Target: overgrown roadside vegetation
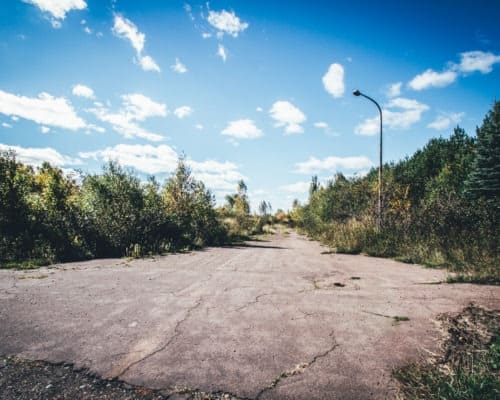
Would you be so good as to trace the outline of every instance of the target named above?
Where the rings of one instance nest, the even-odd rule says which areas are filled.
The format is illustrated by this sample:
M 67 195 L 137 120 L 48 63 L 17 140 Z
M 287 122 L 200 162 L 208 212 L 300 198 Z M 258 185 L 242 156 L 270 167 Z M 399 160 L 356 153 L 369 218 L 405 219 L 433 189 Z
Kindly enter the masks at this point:
M 331 247 L 335 252 L 362 253 L 375 256 L 392 257 L 402 261 L 437 267 L 446 267 L 455 273 L 450 279 L 457 282 L 500 283 L 499 255 L 500 228 L 500 102 L 496 102 L 477 131 L 477 137 L 469 137 L 462 128 L 457 127 L 449 138 L 431 139 L 425 147 L 400 162 L 383 165 L 383 223 L 381 229 L 377 229 L 375 220 L 378 193 L 377 170 L 373 169 L 364 177 L 347 178 L 340 173 L 323 187 L 319 185 L 317 177 L 312 178 L 308 203 L 300 206 L 296 201 L 290 216 L 294 225 L 313 238 Z
M 400 398 L 406 400 L 473 400 L 477 399 L 486 400 L 492 400 L 500 398 L 500 310 L 490 311 L 470 304 L 460 313 L 456 315 L 445 315 L 440 318 L 446 330 L 447 336 L 443 344 L 442 354 L 426 362 L 411 364 L 394 370 L 393 375 L 400 385 Z
M 0 156 L 0 268 L 32 268 L 53 263 L 103 257 L 140 257 L 146 255 L 189 250 L 209 245 L 229 244 L 246 239 L 250 234 L 262 232 L 264 227 L 270 220 L 270 204 L 266 204 L 260 215 L 251 215 L 246 186 L 243 181 L 239 182 L 237 192 L 224 207 L 216 208 L 214 196 L 201 181 L 194 178 L 185 160 L 181 158 L 174 173 L 161 186 L 153 176 L 144 184 L 137 175 L 112 162 L 104 166 L 102 173 L 84 175 L 79 183 L 65 175 L 62 170 L 47 163 L 36 169 L 17 160 L 14 152 L 2 152 Z

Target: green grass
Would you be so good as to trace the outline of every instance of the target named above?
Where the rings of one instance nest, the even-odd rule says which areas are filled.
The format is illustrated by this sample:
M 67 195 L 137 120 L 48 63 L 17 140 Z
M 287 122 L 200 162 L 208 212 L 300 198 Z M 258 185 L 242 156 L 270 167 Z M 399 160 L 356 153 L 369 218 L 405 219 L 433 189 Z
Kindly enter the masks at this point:
M 444 345 L 443 355 L 429 362 L 413 363 L 394 370 L 393 377 L 399 382 L 401 398 L 407 400 L 491 400 L 500 398 L 500 311 L 489 311 L 471 305 L 465 309 L 457 316 L 445 317 L 445 324 L 448 329 L 449 336 Z
M 31 259 L 33 260 L 16 261 L 0 262 L 0 269 L 12 269 L 23 270 L 36 269 L 43 266 L 47 266 L 51 264 L 50 260 L 42 259 Z

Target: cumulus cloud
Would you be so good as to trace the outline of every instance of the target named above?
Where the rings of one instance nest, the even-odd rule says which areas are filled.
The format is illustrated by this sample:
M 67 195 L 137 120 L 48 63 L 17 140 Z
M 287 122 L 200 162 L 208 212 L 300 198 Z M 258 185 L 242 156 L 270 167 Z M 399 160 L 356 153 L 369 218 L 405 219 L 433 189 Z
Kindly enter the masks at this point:
M 384 127 L 391 129 L 407 129 L 417 122 L 421 120 L 422 114 L 430 108 L 427 105 L 419 102 L 417 100 L 402 98 L 394 98 L 384 108 L 382 112 L 383 116 Z M 354 132 L 358 135 L 373 136 L 379 133 L 380 125 L 379 116 L 374 116 L 376 117 L 366 119 L 365 121 L 357 125 Z
M 230 136 L 237 139 L 255 139 L 259 137 L 263 136 L 263 132 L 255 126 L 254 121 L 249 119 L 240 119 L 242 120 L 230 121 L 225 129 L 220 133 L 223 135 Z
M 307 120 L 306 115 L 298 108 L 291 103 L 287 101 L 276 101 L 272 106 L 269 112 L 271 117 L 276 121 L 275 124 L 276 127 L 285 127 L 285 134 L 292 134 L 301 133 L 304 131 L 301 124 Z
M 137 58 L 137 63 L 146 71 L 154 71 L 161 72 L 160 68 L 153 59 L 152 57 L 142 54 L 144 47 L 146 38 L 144 33 L 140 32 L 137 27 L 133 22 L 119 14 L 114 14 L 114 24 L 112 30 L 113 34 L 121 39 L 128 40 L 136 52 Z
M 142 94 L 135 93 L 133 94 L 128 94 L 121 96 L 123 101 L 123 105 L 127 116 L 131 119 L 142 121 L 147 118 L 152 117 L 166 117 L 168 113 L 167 108 L 165 104 L 159 103 L 154 101 L 148 97 Z
M 51 22 L 54 28 L 59 28 L 61 25 L 60 20 L 64 20 L 68 12 L 72 10 L 82 10 L 87 8 L 87 3 L 83 0 L 23 0 L 23 2 L 35 5 L 43 12 L 45 12 L 51 15 Z
M 56 98 L 45 92 L 41 93 L 35 98 L 16 95 L 0 90 L 0 113 L 14 117 L 20 117 L 40 124 L 73 130 L 77 130 L 86 127 L 85 121 L 78 116 L 69 101 L 62 97 Z
M 12 128 L 12 125 L 8 123 L 4 122 L 2 122 L 1 126 L 5 128 Z
M 393 98 L 391 97 L 397 97 L 401 95 L 402 82 L 397 82 L 390 85 L 389 86 L 386 92 L 387 97 Z
M 234 11 L 229 12 L 225 10 L 222 10 L 218 12 L 210 10 L 208 16 L 207 20 L 214 28 L 218 30 L 220 36 L 224 34 L 230 35 L 236 38 L 242 32 L 248 28 L 249 24 L 240 20 L 240 18 L 235 15 Z
M 185 117 L 189 116 L 193 113 L 193 109 L 189 106 L 182 106 L 180 107 L 179 107 L 174 110 L 174 114 L 180 119 L 182 119 Z
M 325 122 L 315 122 L 314 125 L 315 127 L 320 129 L 324 129 L 328 128 L 328 124 Z
M 221 44 L 218 45 L 218 50 L 217 55 L 221 57 L 224 63 L 227 59 L 227 49 Z
M 148 145 L 137 145 L 119 144 L 115 146 L 91 152 L 82 152 L 78 155 L 84 159 L 94 159 L 100 161 L 117 161 L 123 166 L 135 168 L 138 171 L 149 174 L 160 174 L 173 172 L 177 166 L 178 154 L 169 145 L 160 145 L 156 146 Z M 234 190 L 239 179 L 246 179 L 246 177 L 239 172 L 236 164 L 229 162 L 220 162 L 213 160 L 200 161 L 186 160 L 187 164 L 192 170 L 194 176 L 204 182 L 209 189 L 214 190 Z
M 59 167 L 69 165 L 74 166 L 83 164 L 81 160 L 77 158 L 74 158 L 63 155 L 54 149 L 49 147 L 42 148 L 11 146 L 10 145 L 0 144 L 0 151 L 4 151 L 13 150 L 20 161 L 26 164 L 34 166 L 39 166 L 43 164 L 43 162 L 48 162 L 53 165 Z
M 171 68 L 174 72 L 181 74 L 188 72 L 188 70 L 184 64 L 178 59 L 180 58 L 176 58 L 176 60 L 175 64 L 172 65 Z
M 461 120 L 464 115 L 463 111 L 462 113 L 443 113 L 435 118 L 435 120 L 427 125 L 429 128 L 440 131 L 450 128 L 452 124 L 458 124 Z
M 323 160 L 311 156 L 307 161 L 296 163 L 296 172 L 302 174 L 315 174 L 324 171 L 334 173 L 342 169 L 353 170 L 359 170 L 372 167 L 372 162 L 367 157 L 363 156 L 339 157 L 332 156 L 321 159 Z
M 111 161 L 117 161 L 120 165 L 134 168 L 138 171 L 150 174 L 169 173 L 175 170 L 177 164 L 178 156 L 176 152 L 168 145 L 161 145 L 157 146 L 147 145 L 137 145 L 119 144 L 115 146 L 91 152 L 80 152 L 79 157 L 86 159 L 93 159 L 106 162 Z
M 437 72 L 431 69 L 427 69 L 427 70 L 420 74 L 416 76 L 409 82 L 409 86 L 413 89 L 417 91 L 433 87 L 443 87 L 447 86 L 452 83 L 457 79 L 457 74 L 455 71 L 449 70 L 441 72 Z
M 457 64 L 449 61 L 447 69 L 442 72 L 437 72 L 429 68 L 424 72 L 414 77 L 407 85 L 414 90 L 421 90 L 433 87 L 444 87 L 454 82 L 460 76 L 464 76 L 477 71 L 486 74 L 491 72 L 495 64 L 500 63 L 500 56 L 490 52 L 476 51 L 460 52 L 460 62 Z
M 332 63 L 322 79 L 325 90 L 329 93 L 335 98 L 341 97 L 344 93 L 345 89 L 344 80 L 344 69 L 342 65 L 337 63 Z
M 143 95 L 137 94 L 127 94 L 122 96 L 122 108 L 116 112 L 111 111 L 102 105 L 86 110 L 95 116 L 101 121 L 109 123 L 114 130 L 125 137 L 130 139 L 136 137 L 152 141 L 161 141 L 165 139 L 163 136 L 149 131 L 141 127 L 138 123 L 150 117 L 165 117 L 169 114 L 165 104 L 158 103 Z
M 73 86 L 72 91 L 73 95 L 90 99 L 94 99 L 95 98 L 93 90 L 89 87 L 81 84 L 76 84 L 78 85 Z
M 296 182 L 296 183 L 285 185 L 280 186 L 279 188 L 280 190 L 292 193 L 305 193 L 309 192 L 310 182 Z
M 477 71 L 486 74 L 491 72 L 494 64 L 500 63 L 500 55 L 496 55 L 490 52 L 476 51 L 470 51 L 459 54 L 461 59 L 458 68 L 461 72 L 465 73 L 469 73 Z
M 161 72 L 160 68 L 151 56 L 145 55 L 147 56 L 139 56 L 138 61 L 139 65 L 141 66 L 144 71 L 152 71 Z

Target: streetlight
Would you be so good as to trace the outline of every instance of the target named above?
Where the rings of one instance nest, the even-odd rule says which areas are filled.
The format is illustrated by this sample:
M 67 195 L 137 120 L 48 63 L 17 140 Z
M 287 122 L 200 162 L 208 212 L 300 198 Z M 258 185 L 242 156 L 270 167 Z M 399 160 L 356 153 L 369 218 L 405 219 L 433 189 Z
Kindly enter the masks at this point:
M 379 150 L 379 159 L 378 182 L 378 205 L 377 226 L 379 229 L 381 228 L 382 216 L 381 188 L 382 186 L 382 110 L 378 103 L 372 98 L 364 94 L 358 90 L 353 91 L 353 96 L 361 96 L 366 98 L 375 104 L 378 109 L 380 116 L 380 127 Z

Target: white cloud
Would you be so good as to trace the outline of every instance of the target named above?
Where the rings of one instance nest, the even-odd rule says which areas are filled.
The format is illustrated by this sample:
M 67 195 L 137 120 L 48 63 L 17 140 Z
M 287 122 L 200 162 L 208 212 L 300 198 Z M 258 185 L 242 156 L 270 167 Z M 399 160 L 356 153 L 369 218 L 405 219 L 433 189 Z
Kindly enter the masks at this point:
M 11 150 L 15 151 L 17 158 L 22 162 L 29 165 L 39 166 L 44 162 L 48 162 L 54 166 L 76 165 L 80 165 L 83 163 L 77 158 L 72 158 L 61 154 L 54 149 L 49 147 L 43 148 L 36 148 L 5 145 L 6 144 L 0 144 L 0 151 L 6 151 Z
M 93 90 L 89 87 L 81 84 L 78 84 L 72 87 L 72 94 L 76 96 L 82 97 L 90 99 L 94 99 L 95 98 Z
M 191 5 L 186 3 L 184 6 L 184 9 L 192 21 L 196 20 L 195 19 L 194 15 L 192 13 L 192 9 Z
M 38 7 L 41 11 L 46 12 L 51 14 L 54 19 L 59 20 L 64 20 L 66 16 L 66 13 L 72 10 L 83 10 L 88 6 L 84 0 L 23 0 L 23 2 L 32 4 Z
M 46 134 L 50 132 L 50 128 L 49 128 L 45 126 L 41 126 L 40 129 L 43 134 Z
M 147 118 L 152 117 L 166 117 L 168 113 L 167 108 L 165 104 L 155 102 L 148 97 L 137 93 L 132 94 L 128 94 L 121 96 L 123 101 L 123 105 L 126 112 L 127 116 L 131 119 L 142 121 Z
M 175 72 L 176 72 L 180 74 L 184 74 L 184 73 L 188 72 L 188 70 L 184 64 L 178 59 L 180 58 L 176 58 L 176 60 L 175 64 L 171 66 L 171 69 Z
M 424 72 L 414 77 L 407 85 L 414 90 L 421 90 L 433 87 L 444 87 L 454 82 L 460 75 L 465 76 L 470 73 L 478 71 L 484 74 L 490 73 L 494 65 L 500 62 L 500 55 L 496 55 L 490 52 L 476 51 L 460 52 L 460 64 L 449 62 L 447 69 L 440 73 L 436 72 L 432 69 L 428 69 Z
M 212 34 L 210 33 L 202 33 L 201 35 L 203 39 L 207 39 L 212 37 Z
M 262 107 L 257 107 L 256 110 L 258 112 L 263 112 L 264 111 Z
M 229 12 L 225 10 L 218 12 L 210 10 L 207 19 L 210 24 L 211 25 L 218 30 L 220 34 L 228 34 L 236 38 L 239 34 L 248 28 L 249 24 L 240 20 L 233 11 Z
M 197 130 L 203 130 L 204 128 L 205 127 L 201 124 L 196 124 L 195 127 Z
M 141 172 L 149 174 L 155 174 L 170 173 L 174 171 L 177 165 L 178 155 L 170 146 L 166 145 L 153 146 L 151 145 L 135 145 L 119 144 L 115 146 L 92 152 L 85 152 L 79 153 L 80 157 L 86 159 L 90 158 L 101 161 L 118 161 L 122 166 L 131 167 Z M 236 164 L 229 162 L 221 162 L 210 160 L 200 162 L 192 160 L 187 160 L 187 164 L 192 170 L 195 177 L 203 181 L 207 187 L 213 190 L 234 190 L 238 180 L 247 178 L 239 172 Z
M 254 121 L 247 119 L 241 119 L 243 120 L 230 121 L 225 129 L 220 133 L 223 135 L 230 136 L 237 139 L 255 139 L 259 137 L 263 136 L 263 132 L 255 126 Z
M 387 97 L 397 97 L 401 95 L 402 82 L 397 82 L 390 85 L 389 86 L 386 92 Z
M 302 133 L 304 128 L 300 125 L 307 119 L 304 113 L 298 108 L 291 103 L 287 101 L 276 101 L 272 106 L 269 112 L 271 117 L 276 121 L 275 126 L 278 127 L 285 127 L 285 134 L 289 134 Z
M 311 156 L 308 161 L 296 163 L 297 168 L 295 172 L 302 174 L 314 174 L 323 171 L 334 173 L 341 169 L 347 169 L 349 170 L 370 168 L 373 164 L 366 156 L 339 157 L 331 156 L 332 157 L 327 157 L 321 160 Z
M 383 110 L 383 127 L 391 129 L 407 129 L 420 120 L 423 113 L 429 109 L 427 105 L 412 99 L 400 98 L 395 98 L 390 101 Z M 379 115 L 374 117 L 366 119 L 365 121 L 357 125 L 354 132 L 358 135 L 373 136 L 379 133 L 380 125 Z
M 458 124 L 461 120 L 465 113 L 443 113 L 437 116 L 435 120 L 427 125 L 429 128 L 434 129 L 439 131 L 441 130 L 445 130 L 451 127 L 452 124 Z
M 314 123 L 314 125 L 315 127 L 320 129 L 324 129 L 328 128 L 328 124 L 325 122 L 318 122 Z
M 296 183 L 285 185 L 280 186 L 279 189 L 287 192 L 294 193 L 307 193 L 309 189 L 310 185 L 310 182 L 296 182 Z
M 426 71 L 414 77 L 408 84 L 412 89 L 417 91 L 433 87 L 443 87 L 447 86 L 452 83 L 457 79 L 457 74 L 455 71 L 449 70 L 440 73 L 432 70 L 433 69 L 427 69 Z
M 92 30 L 87 26 L 84 27 L 84 32 L 90 35 L 91 33 L 92 35 Z
M 369 136 L 373 136 L 379 133 L 380 128 L 379 127 L 379 117 L 377 116 L 375 117 L 366 119 L 366 120 L 359 124 L 355 127 L 355 134 L 358 135 Z
M 187 116 L 189 116 L 193 113 L 193 109 L 189 106 L 182 106 L 180 107 L 179 107 L 174 110 L 174 114 L 179 118 L 182 119 Z
M 342 96 L 345 90 L 344 79 L 344 69 L 342 65 L 337 63 L 332 63 L 328 70 L 322 79 L 325 90 L 329 93 L 335 98 L 343 97 Z
M 151 117 L 165 117 L 169 114 L 165 104 L 158 103 L 141 94 L 128 94 L 122 96 L 122 108 L 116 112 L 112 112 L 107 108 L 100 106 L 86 110 L 94 115 L 101 121 L 109 123 L 114 130 L 127 138 L 132 138 L 137 137 L 152 141 L 161 141 L 165 139 L 163 136 L 151 132 L 138 125 L 139 122 Z
M 490 52 L 476 51 L 468 51 L 460 54 L 461 60 L 458 68 L 461 72 L 465 73 L 469 73 L 479 71 L 484 74 L 492 72 L 493 64 L 500 63 L 500 55 L 496 55 Z
M 34 121 L 39 124 L 58 127 L 73 130 L 84 128 L 87 124 L 76 113 L 71 104 L 68 100 L 62 97 L 56 98 L 45 92 L 39 94 L 37 98 L 33 98 L 16 95 L 0 90 L 0 113 L 10 116 L 15 116 Z
M 2 127 L 7 128 L 12 128 L 12 125 L 8 123 L 4 122 L 1 123 Z
M 139 31 L 136 25 L 128 19 L 118 14 L 114 14 L 114 24 L 112 30 L 113 34 L 122 39 L 128 40 L 136 52 L 138 64 L 146 71 L 154 71 L 161 72 L 160 68 L 153 59 L 152 57 L 146 55 L 142 55 L 145 43 L 145 34 Z
M 218 45 L 218 50 L 217 55 L 221 57 L 224 63 L 227 59 L 227 49 L 221 44 Z
M 14 121 L 18 121 L 19 119 L 20 118 L 14 115 L 10 117 L 12 118 L 11 119 Z
M 147 56 L 140 56 L 138 60 L 139 64 L 145 72 L 146 71 L 152 71 L 161 72 L 160 68 L 151 56 L 145 55 Z
M 86 159 L 92 158 L 93 159 L 107 162 L 110 161 L 118 161 L 122 166 L 134 168 L 141 172 L 149 174 L 169 173 L 175 170 L 178 158 L 177 154 L 170 146 L 166 145 L 153 146 L 151 145 L 137 145 L 119 144 L 115 146 L 92 152 L 83 152 L 79 153 L 79 157 Z
M 124 39 L 129 40 L 131 44 L 138 54 L 141 54 L 144 48 L 145 40 L 145 34 L 139 31 L 136 25 L 131 21 L 125 18 L 118 14 L 115 14 L 114 19 L 114 25 L 111 31 L 118 37 Z

